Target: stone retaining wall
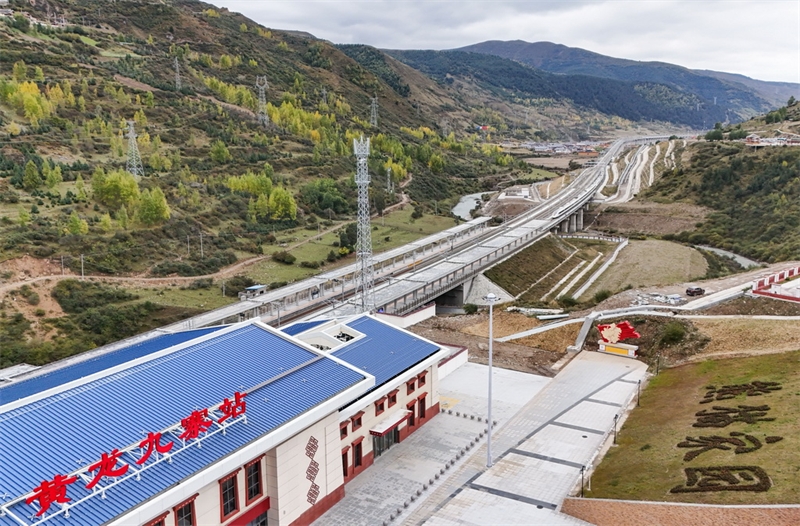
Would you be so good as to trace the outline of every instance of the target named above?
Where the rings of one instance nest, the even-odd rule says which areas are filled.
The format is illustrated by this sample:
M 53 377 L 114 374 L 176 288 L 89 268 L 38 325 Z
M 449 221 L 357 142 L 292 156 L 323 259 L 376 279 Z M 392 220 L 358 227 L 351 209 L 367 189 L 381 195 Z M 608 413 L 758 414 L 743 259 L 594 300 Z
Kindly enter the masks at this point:
M 725 506 L 694 504 L 596 499 L 566 498 L 563 503 L 561 511 L 582 520 L 598 526 L 696 526 L 747 525 L 792 526 L 800 525 L 800 505 L 750 506 Z

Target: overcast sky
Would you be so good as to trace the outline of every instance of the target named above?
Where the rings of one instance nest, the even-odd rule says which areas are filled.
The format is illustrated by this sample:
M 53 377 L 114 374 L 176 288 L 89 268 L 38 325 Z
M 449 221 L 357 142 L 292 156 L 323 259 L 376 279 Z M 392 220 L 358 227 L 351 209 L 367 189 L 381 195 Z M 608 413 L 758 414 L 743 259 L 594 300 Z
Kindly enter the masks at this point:
M 211 0 L 214 4 L 239 12 L 269 28 L 302 30 L 336 43 L 361 43 L 389 49 L 449 49 L 489 40 L 549 41 L 620 58 L 663 61 L 697 69 L 708 69 L 742 74 L 762 80 L 800 82 L 800 0 L 538 0 L 534 1 L 490 0 Z

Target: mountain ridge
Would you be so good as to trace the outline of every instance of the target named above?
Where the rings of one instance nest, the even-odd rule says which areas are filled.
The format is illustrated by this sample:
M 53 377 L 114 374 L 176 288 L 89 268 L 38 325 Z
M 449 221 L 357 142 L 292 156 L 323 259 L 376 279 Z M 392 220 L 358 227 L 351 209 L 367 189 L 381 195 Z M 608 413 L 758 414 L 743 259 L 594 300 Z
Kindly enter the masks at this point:
M 453 50 L 493 55 L 517 61 L 526 65 L 553 73 L 564 74 L 580 74 L 621 80 L 650 81 L 689 91 L 703 98 L 706 104 L 713 104 L 716 96 L 717 103 L 728 108 L 741 119 L 746 119 L 779 107 L 791 96 L 800 94 L 800 84 L 780 83 L 752 79 L 743 75 L 705 70 L 694 70 L 678 65 L 657 61 L 638 61 L 607 56 L 591 51 L 548 42 L 504 41 L 492 40 L 457 48 Z

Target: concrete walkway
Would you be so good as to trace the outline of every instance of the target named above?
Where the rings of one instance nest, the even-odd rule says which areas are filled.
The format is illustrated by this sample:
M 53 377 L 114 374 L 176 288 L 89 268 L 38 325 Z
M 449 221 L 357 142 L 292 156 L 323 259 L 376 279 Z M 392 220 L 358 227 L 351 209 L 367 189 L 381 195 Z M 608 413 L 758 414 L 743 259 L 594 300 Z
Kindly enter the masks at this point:
M 471 443 L 485 441 L 486 423 L 482 420 L 486 416 L 487 366 L 467 362 L 440 382 L 440 405 L 442 412 L 400 443 L 392 447 L 375 461 L 373 465 L 346 485 L 344 498 L 314 523 L 321 526 L 369 526 L 380 525 L 394 517 L 410 514 L 431 490 L 430 479 L 437 484 L 444 476 L 440 472 L 462 449 L 466 449 Z M 508 421 L 547 384 L 551 382 L 551 378 L 502 369 L 494 367 L 493 418 L 500 424 Z M 446 470 L 445 477 L 455 471 L 459 465 L 467 461 L 468 456 L 461 456 Z M 422 496 L 415 495 L 418 489 Z
M 586 523 L 557 512 L 561 502 L 579 484 L 581 466 L 589 466 L 613 428 L 616 415 L 622 415 L 637 391 L 637 382 L 645 376 L 646 365 L 631 359 L 597 353 L 583 352 L 572 361 L 553 380 L 506 423 L 497 426 L 493 439 L 494 465 L 487 469 L 485 441 L 448 479 L 438 485 L 417 509 L 401 516 L 405 525 L 577 525 Z

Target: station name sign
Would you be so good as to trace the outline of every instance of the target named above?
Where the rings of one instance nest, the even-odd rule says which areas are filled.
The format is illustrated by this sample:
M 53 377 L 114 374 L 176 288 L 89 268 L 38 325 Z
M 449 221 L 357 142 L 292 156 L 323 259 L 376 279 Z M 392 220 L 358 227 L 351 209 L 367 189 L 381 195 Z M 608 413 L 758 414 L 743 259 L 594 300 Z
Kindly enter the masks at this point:
M 141 456 L 133 462 L 140 466 L 145 464 L 154 452 L 164 455 L 170 452 L 175 445 L 174 441 L 163 442 L 164 438 L 160 432 L 148 432 L 147 437 L 137 444 L 123 450 L 115 448 L 110 452 L 103 452 L 98 460 L 84 469 L 70 475 L 57 474 L 51 479 L 42 481 L 25 500 L 26 505 L 38 501 L 39 510 L 34 516 L 43 516 L 53 503 L 64 504 L 70 502 L 67 492 L 68 487 L 78 481 L 81 472 L 93 477 L 84 487 L 91 490 L 105 477 L 114 479 L 126 476 L 131 466 L 120 459 L 123 454 L 138 448 L 141 452 Z M 236 418 L 246 412 L 245 393 L 235 392 L 233 398 L 225 398 L 215 411 L 222 414 L 215 420 L 209 419 L 209 409 L 194 410 L 179 422 L 182 432 L 176 438 L 183 440 L 184 445 L 189 441 L 199 439 L 201 433 L 206 433 L 214 423 L 222 424 L 227 420 Z

